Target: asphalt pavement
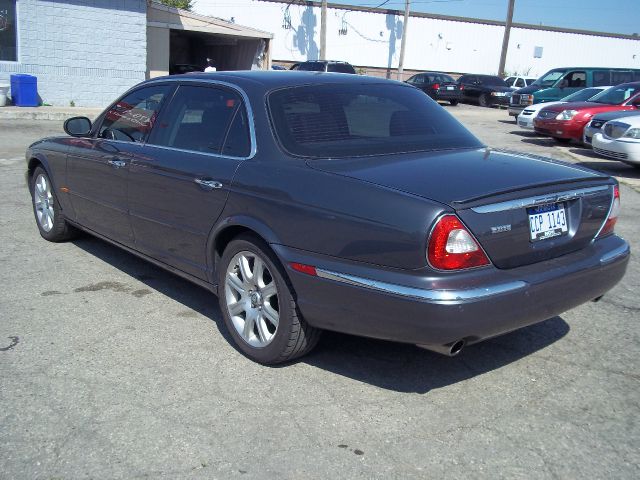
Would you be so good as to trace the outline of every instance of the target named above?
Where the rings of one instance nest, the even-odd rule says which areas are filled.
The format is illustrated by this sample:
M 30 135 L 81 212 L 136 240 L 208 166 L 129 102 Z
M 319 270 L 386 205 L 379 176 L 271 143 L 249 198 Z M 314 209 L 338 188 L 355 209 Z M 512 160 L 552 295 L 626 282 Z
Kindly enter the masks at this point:
M 470 347 L 452 359 L 411 346 L 327 333 L 314 352 L 294 363 L 276 368 L 260 366 L 244 358 L 229 344 L 215 297 L 203 290 L 88 235 L 69 243 L 53 244 L 39 238 L 24 180 L 24 149 L 32 140 L 62 131 L 60 121 L 0 120 L 0 379 L 0 479 L 135 479 L 139 478 L 268 479 L 420 479 L 435 478 L 546 479 L 635 479 L 640 475 L 640 418 L 639 249 L 640 194 L 633 188 L 639 172 L 614 162 L 578 157 L 579 146 L 557 147 L 540 138 L 509 133 L 518 129 L 503 110 L 461 106 L 448 109 L 489 145 L 548 155 L 609 170 L 622 179 L 622 210 L 616 230 L 630 241 L 633 253 L 626 278 L 598 303 L 589 303 L 534 326 Z

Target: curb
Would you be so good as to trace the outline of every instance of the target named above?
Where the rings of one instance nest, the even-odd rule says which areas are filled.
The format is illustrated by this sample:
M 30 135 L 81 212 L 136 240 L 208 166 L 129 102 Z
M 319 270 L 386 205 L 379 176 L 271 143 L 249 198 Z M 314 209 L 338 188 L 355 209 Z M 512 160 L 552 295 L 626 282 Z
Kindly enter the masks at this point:
M 39 120 L 62 121 L 77 116 L 86 116 L 93 119 L 101 113 L 102 109 L 86 108 L 76 108 L 64 109 L 52 107 L 10 107 L 0 107 L 0 120 Z

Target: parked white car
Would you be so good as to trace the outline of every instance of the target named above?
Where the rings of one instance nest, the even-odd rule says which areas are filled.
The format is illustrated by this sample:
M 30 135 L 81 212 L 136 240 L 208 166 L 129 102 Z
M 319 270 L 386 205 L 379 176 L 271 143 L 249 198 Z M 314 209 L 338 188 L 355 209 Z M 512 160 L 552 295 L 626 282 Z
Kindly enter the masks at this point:
M 600 155 L 622 161 L 640 167 L 640 117 L 635 116 L 622 119 L 608 121 L 603 126 L 600 132 L 594 134 L 592 141 L 593 151 Z
M 517 117 L 517 124 L 522 128 L 532 130 L 534 129 L 533 121 L 541 109 L 550 105 L 570 102 L 587 101 L 591 98 L 604 90 L 610 88 L 610 86 L 599 86 L 597 87 L 591 87 L 580 90 L 569 95 L 556 102 L 539 103 L 526 107 Z
M 511 76 L 504 79 L 508 86 L 514 91 L 523 88 L 532 84 L 536 79 L 532 78 L 517 76 Z

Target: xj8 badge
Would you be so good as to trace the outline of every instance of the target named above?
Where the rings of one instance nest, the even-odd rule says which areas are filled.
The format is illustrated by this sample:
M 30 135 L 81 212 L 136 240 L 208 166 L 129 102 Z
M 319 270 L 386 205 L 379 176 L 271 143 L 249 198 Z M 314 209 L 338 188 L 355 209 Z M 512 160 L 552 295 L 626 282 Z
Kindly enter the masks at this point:
M 506 232 L 511 231 L 511 224 L 505 224 L 507 225 L 493 226 L 491 228 L 491 233 L 494 234 Z

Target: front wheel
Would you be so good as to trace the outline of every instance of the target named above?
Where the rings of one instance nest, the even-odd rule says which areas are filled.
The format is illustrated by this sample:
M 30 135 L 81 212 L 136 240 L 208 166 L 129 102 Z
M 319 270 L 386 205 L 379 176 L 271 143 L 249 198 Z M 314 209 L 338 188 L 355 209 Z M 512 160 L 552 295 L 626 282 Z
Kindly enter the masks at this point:
M 232 241 L 224 251 L 220 264 L 218 280 L 218 294 L 220 306 L 225 323 L 238 348 L 249 358 L 263 364 L 276 364 L 288 361 L 306 354 L 317 344 L 321 331 L 307 324 L 299 312 L 293 295 L 293 291 L 276 256 L 264 242 L 253 236 L 243 235 Z
M 37 167 L 32 174 L 30 187 L 34 214 L 39 231 L 41 236 L 45 239 L 52 242 L 60 242 L 68 240 L 76 236 L 77 231 L 72 226 L 67 223 L 62 214 L 61 208 L 54 191 L 49 177 L 46 172 L 42 167 Z
M 485 94 L 481 94 L 483 95 L 480 95 L 478 100 L 479 104 L 479 106 L 483 107 L 487 107 L 488 105 L 488 100 L 486 95 Z
M 449 102 L 451 106 L 455 106 L 458 105 L 459 101 L 457 100 L 449 100 Z

